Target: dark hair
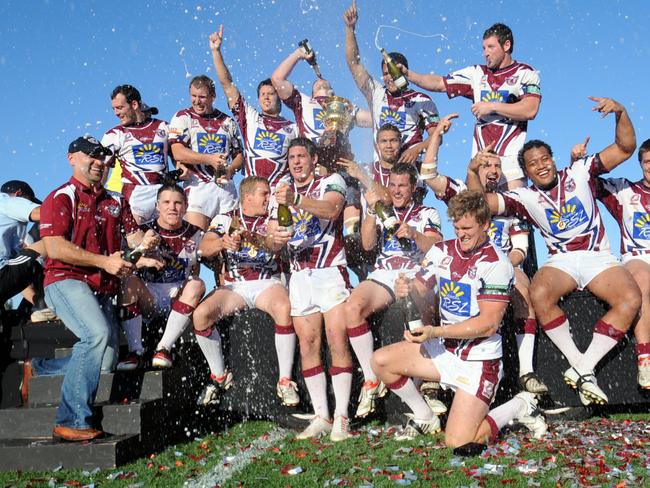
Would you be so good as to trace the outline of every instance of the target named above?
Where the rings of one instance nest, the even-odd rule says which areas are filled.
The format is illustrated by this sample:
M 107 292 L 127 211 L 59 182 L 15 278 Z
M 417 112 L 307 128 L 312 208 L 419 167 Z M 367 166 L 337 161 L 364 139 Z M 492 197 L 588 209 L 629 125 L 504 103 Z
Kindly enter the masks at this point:
M 650 151 L 650 139 L 646 139 L 640 146 L 638 152 L 638 159 L 640 163 L 641 161 L 644 153 Z
M 495 23 L 484 32 L 483 36 L 483 40 L 493 36 L 496 36 L 501 47 L 503 47 L 506 41 L 510 41 L 510 48 L 507 52 L 511 55 L 514 49 L 514 40 L 512 31 L 507 25 L 500 23 Z
M 401 53 L 397 52 L 393 52 L 389 53 L 389 55 L 393 60 L 396 64 L 401 64 L 405 67 L 408 68 L 408 61 L 406 57 Z M 385 62 L 382 57 L 382 64 L 381 62 L 382 70 L 385 63 Z
M 288 146 L 287 153 L 288 154 L 291 148 L 300 146 L 305 148 L 310 156 L 311 157 L 315 157 L 317 150 L 316 146 L 310 139 L 303 137 L 298 137 L 291 140 Z
M 162 193 L 166 191 L 170 191 L 175 192 L 182 195 L 183 200 L 187 205 L 187 196 L 184 191 L 181 187 L 175 184 L 171 183 L 164 183 L 157 192 L 156 200 L 158 201 Z
M 189 88 L 193 87 L 198 88 L 207 88 L 209 95 L 216 96 L 216 93 L 214 81 L 206 75 L 199 75 L 192 78 L 189 84 Z
M 270 86 L 274 88 L 275 90 L 275 88 L 270 78 L 266 78 L 268 79 L 265 79 L 260 82 L 259 83 L 257 87 L 257 95 L 259 98 L 260 94 L 260 91 L 263 86 Z
M 536 140 L 527 141 L 519 152 L 517 157 L 520 168 L 525 172 L 525 163 L 524 156 L 527 151 L 534 148 L 542 148 L 540 147 L 546 148 L 552 158 L 553 154 L 551 147 L 546 143 L 540 140 Z
M 125 95 L 126 100 L 129 104 L 134 101 L 136 101 L 141 104 L 142 102 L 140 93 L 133 85 L 126 84 L 115 87 L 111 93 L 111 101 L 119 94 Z
M 455 222 L 461 219 L 464 215 L 469 214 L 473 216 L 478 224 L 484 224 L 491 220 L 491 214 L 489 206 L 482 192 L 469 190 L 464 190 L 459 193 L 450 199 L 447 212 L 450 219 Z
M 385 123 L 378 129 L 377 134 L 377 138 L 380 132 L 389 131 L 397 133 L 399 137 L 401 143 L 401 132 L 398 127 L 393 124 L 389 123 Z
M 409 181 L 411 185 L 416 185 L 418 180 L 418 173 L 416 168 L 410 163 L 399 162 L 391 167 L 390 174 L 402 175 L 409 174 Z

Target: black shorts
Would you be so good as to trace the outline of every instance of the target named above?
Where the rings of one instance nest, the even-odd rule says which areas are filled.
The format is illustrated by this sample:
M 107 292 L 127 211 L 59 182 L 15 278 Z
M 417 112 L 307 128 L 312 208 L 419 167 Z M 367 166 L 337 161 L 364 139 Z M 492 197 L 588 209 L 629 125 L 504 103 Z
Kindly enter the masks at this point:
M 15 257 L 9 260 L 0 270 L 0 303 L 2 304 L 25 289 L 32 283 L 38 288 L 42 288 L 43 278 L 43 269 L 38 260 L 40 254 L 34 250 L 28 249 L 24 249 Z

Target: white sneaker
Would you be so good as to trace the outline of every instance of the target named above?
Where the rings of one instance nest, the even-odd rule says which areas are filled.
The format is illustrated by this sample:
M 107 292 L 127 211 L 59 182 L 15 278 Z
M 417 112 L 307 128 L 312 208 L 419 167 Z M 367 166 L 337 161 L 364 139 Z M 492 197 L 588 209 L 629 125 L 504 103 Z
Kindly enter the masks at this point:
M 341 415 L 335 416 L 330 435 L 330 439 L 334 442 L 344 441 L 350 437 L 349 429 L 348 418 Z
M 291 379 L 283 376 L 276 386 L 276 392 L 278 397 L 280 398 L 283 405 L 293 407 L 298 405 L 300 401 L 297 390 L 297 386 L 295 382 L 291 381 Z
M 538 407 L 535 395 L 527 391 L 523 391 L 514 396 L 523 400 L 525 404 L 524 410 L 521 413 L 521 415 L 514 419 L 525 426 L 532 434 L 533 438 L 540 439 L 544 437 L 548 429 L 547 424 Z
M 650 389 L 650 355 L 645 355 L 639 356 L 637 363 L 638 367 L 638 375 L 637 377 L 640 388 L 645 389 Z
M 436 416 L 429 420 L 419 420 L 415 419 L 413 414 L 407 413 L 406 415 L 408 419 L 404 429 L 396 435 L 395 439 L 399 441 L 412 440 L 421 435 L 432 434 L 436 433 L 440 431 L 440 419 Z
M 210 405 L 218 403 L 218 399 L 222 391 L 228 390 L 233 384 L 233 377 L 231 371 L 226 371 L 220 379 L 211 374 L 210 381 L 208 382 L 197 400 L 197 405 L 204 406 Z
M 583 405 L 587 405 L 591 403 L 604 404 L 608 402 L 608 396 L 599 388 L 593 371 L 582 375 L 572 366 L 563 373 L 564 380 L 570 387 L 578 390 L 580 394 L 580 398 Z
M 296 435 L 296 439 L 299 440 L 307 439 L 321 436 L 331 432 L 332 430 L 332 421 L 330 420 L 324 419 L 318 416 L 314 416 L 314 417 L 310 423 L 303 431 Z
M 368 380 L 365 381 L 361 389 L 359 397 L 359 404 L 355 416 L 363 418 L 376 410 L 376 399 L 385 396 L 387 390 L 384 384 L 379 379 L 374 382 Z
M 35 310 L 31 313 L 30 320 L 33 323 L 43 322 L 57 320 L 57 316 L 50 308 L 44 308 L 39 310 Z

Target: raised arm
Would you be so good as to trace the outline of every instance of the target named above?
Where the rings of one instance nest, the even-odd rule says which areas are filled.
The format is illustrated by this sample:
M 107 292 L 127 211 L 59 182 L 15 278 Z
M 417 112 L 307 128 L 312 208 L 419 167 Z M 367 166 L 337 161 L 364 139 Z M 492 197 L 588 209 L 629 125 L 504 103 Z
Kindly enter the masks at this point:
M 458 113 L 452 113 L 443 117 L 435 128 L 427 141 L 426 152 L 422 162 L 420 178 L 433 190 L 436 195 L 442 195 L 447 187 L 447 177 L 438 173 L 437 164 L 439 149 L 442 140 L 442 136 L 452 127 L 452 120 L 458 117 Z
M 613 99 L 597 97 L 588 97 L 597 104 L 591 109 L 598 112 L 604 117 L 611 113 L 615 113 L 615 139 L 614 143 L 607 147 L 599 153 L 602 164 L 609 172 L 630 157 L 634 152 L 636 148 L 636 138 L 634 128 L 625 107 Z
M 223 89 L 227 99 L 228 106 L 232 109 L 236 103 L 240 95 L 239 90 L 233 82 L 232 77 L 224 61 L 221 53 L 221 49 L 223 37 L 223 25 L 220 25 L 219 31 L 211 34 L 209 38 L 210 42 L 210 47 L 212 54 L 215 71 L 218 79 Z
M 345 51 L 346 61 L 356 84 L 363 94 L 368 98 L 367 88 L 367 84 L 370 79 L 370 75 L 360 60 L 360 55 L 355 33 L 356 24 L 358 19 L 358 13 L 356 5 L 356 0 L 353 0 L 352 4 L 346 11 L 343 16 L 345 27 Z
M 445 92 L 446 90 L 442 76 L 435 74 L 421 74 L 409 69 L 408 69 L 400 64 L 399 66 L 409 81 L 423 89 L 436 92 Z
M 272 74 L 271 80 L 279 96 L 283 100 L 285 100 L 291 96 L 294 86 L 288 79 L 289 76 L 297 63 L 302 59 L 306 59 L 313 56 L 314 54 L 307 55 L 303 49 L 299 47 L 286 58 L 281 63 Z

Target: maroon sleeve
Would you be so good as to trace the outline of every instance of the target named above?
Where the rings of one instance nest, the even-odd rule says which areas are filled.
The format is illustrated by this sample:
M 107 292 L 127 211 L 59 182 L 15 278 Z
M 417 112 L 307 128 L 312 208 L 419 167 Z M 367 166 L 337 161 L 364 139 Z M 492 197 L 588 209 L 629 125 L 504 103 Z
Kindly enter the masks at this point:
M 505 192 L 500 194 L 504 200 L 505 206 L 505 211 L 503 215 L 508 216 L 515 216 L 528 220 L 530 223 L 534 221 L 531 217 L 526 208 L 519 199 L 517 194 L 513 192 Z
M 59 236 L 70 240 L 73 226 L 72 203 L 71 197 L 62 192 L 53 192 L 46 198 L 41 207 L 40 226 L 40 233 L 41 237 L 48 237 Z
M 293 90 L 291 94 L 287 99 L 283 100 L 284 104 L 289 108 L 295 113 L 297 109 L 301 106 L 301 96 L 299 91 L 294 86 Z

